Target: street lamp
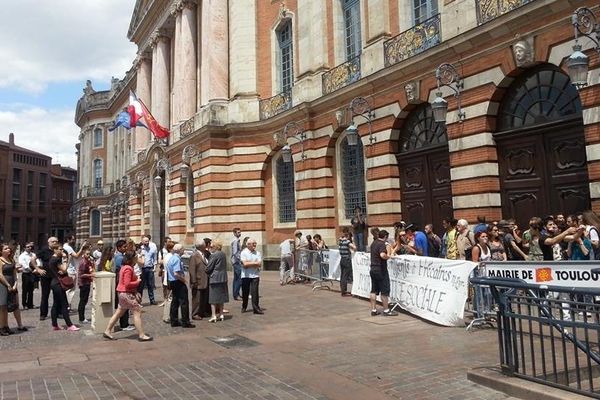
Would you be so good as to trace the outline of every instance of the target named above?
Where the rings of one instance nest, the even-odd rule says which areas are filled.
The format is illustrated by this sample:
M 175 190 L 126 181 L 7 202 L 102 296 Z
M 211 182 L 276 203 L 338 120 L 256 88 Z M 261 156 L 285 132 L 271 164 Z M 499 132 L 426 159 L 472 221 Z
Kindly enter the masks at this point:
M 590 39 L 595 45 L 594 49 L 600 53 L 600 25 L 597 24 L 595 15 L 589 8 L 583 7 L 577 8 L 572 16 L 572 23 L 574 27 L 575 35 L 575 44 L 573 47 L 574 52 L 569 57 L 566 62 L 569 76 L 572 83 L 577 89 L 587 86 L 587 78 L 589 63 L 589 58 L 581 51 L 582 47 L 579 43 L 578 39 L 580 34 Z M 595 34 L 595 38 L 591 35 Z
M 452 89 L 457 100 L 458 112 L 458 122 L 462 122 L 466 116 L 465 112 L 461 109 L 461 92 L 463 88 L 463 83 L 462 79 L 454 67 L 454 66 L 448 63 L 443 63 L 436 69 L 435 73 L 438 91 L 436 93 L 436 97 L 431 104 L 434 120 L 439 123 L 446 123 L 448 104 L 446 100 L 442 96 L 441 87 L 445 86 Z
M 190 165 L 195 159 L 200 157 L 201 153 L 194 145 L 191 144 L 186 146 L 183 150 L 182 155 L 182 164 L 180 168 L 180 173 L 181 177 L 180 178 L 182 183 L 187 183 L 188 176 L 191 168 Z
M 363 97 L 358 96 L 352 100 L 348 108 L 352 114 L 352 122 L 345 130 L 347 137 L 348 145 L 352 146 L 357 145 L 359 138 L 358 129 L 354 122 L 354 116 L 361 116 L 367 121 L 369 132 L 369 143 L 372 144 L 376 139 L 372 132 L 372 120 L 376 114 L 372 111 L 368 101 Z
M 285 126 L 283 130 L 283 135 L 285 139 L 286 143 L 281 150 L 283 161 L 286 163 L 292 162 L 292 158 L 291 149 L 287 142 L 287 138 L 294 138 L 300 143 L 301 147 L 301 158 L 303 162 L 306 158 L 304 151 L 304 146 L 303 144 L 306 139 L 306 134 L 304 131 L 302 126 L 294 121 L 289 121 Z
M 170 171 L 171 167 L 169 161 L 165 158 L 161 158 L 157 161 L 156 166 L 156 176 L 153 178 L 155 186 L 155 190 L 157 190 L 158 191 L 161 186 L 162 182 L 162 178 L 159 174 L 164 171 L 167 175 Z

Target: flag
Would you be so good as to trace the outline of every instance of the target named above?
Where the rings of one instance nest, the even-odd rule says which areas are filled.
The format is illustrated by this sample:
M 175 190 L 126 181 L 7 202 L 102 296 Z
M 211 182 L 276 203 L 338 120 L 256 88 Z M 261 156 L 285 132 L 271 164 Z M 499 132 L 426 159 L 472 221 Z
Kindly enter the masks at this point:
M 143 102 L 137 97 L 133 91 L 130 91 L 130 100 L 129 111 L 132 123 L 135 118 L 136 121 L 143 116 L 149 129 L 153 134 L 156 138 L 161 139 L 166 138 L 170 135 L 170 131 L 166 128 L 160 125 L 152 115 Z
M 108 129 L 109 133 L 115 130 L 119 127 L 123 127 L 128 130 L 131 129 L 132 125 L 135 126 L 141 126 L 146 127 L 141 121 L 137 120 L 135 124 L 133 125 L 131 121 L 130 114 L 128 111 L 121 111 L 117 116 L 113 124 L 113 126 Z
M 552 275 L 552 269 L 550 268 L 536 268 L 536 282 L 546 282 L 551 281 L 553 280 Z

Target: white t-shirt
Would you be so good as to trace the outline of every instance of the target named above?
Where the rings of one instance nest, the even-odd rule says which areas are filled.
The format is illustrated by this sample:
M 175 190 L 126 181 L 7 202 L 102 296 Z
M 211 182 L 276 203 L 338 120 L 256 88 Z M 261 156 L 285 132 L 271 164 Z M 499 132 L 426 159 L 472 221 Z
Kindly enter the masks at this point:
M 262 258 L 260 252 L 256 250 L 252 252 L 246 247 L 241 253 L 240 257 L 242 262 L 242 264 L 247 261 L 250 262 L 262 262 Z M 242 266 L 242 271 L 241 278 L 259 278 L 259 268 L 246 268 Z
M 593 226 L 589 225 L 587 227 L 586 225 L 586 230 L 589 236 L 590 241 L 599 241 L 600 239 L 598 233 L 599 232 L 595 229 L 592 229 L 592 227 Z
M 286 239 L 280 244 L 281 256 L 287 256 L 292 255 L 292 247 L 291 243 L 289 239 Z
M 32 270 L 30 266 L 31 259 L 33 255 L 34 254 L 27 251 L 24 251 L 19 255 L 18 260 L 20 266 L 21 266 L 23 274 L 24 273 L 28 273 L 32 272 Z
M 102 253 L 100 250 L 96 249 L 92 254 L 93 257 L 95 261 L 95 265 L 97 269 L 98 267 L 100 262 L 101 256 L 102 258 Z M 64 249 L 64 246 L 63 247 Z
M 67 273 L 70 274 L 76 274 L 79 261 L 79 257 L 75 257 L 75 252 L 72 247 L 68 244 L 64 242 L 63 247 L 64 251 L 68 254 L 68 264 Z

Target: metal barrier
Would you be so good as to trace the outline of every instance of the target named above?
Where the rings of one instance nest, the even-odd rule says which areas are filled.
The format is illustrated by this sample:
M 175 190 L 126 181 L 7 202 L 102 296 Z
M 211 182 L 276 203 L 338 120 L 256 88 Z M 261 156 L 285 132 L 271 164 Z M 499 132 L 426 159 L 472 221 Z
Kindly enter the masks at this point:
M 600 289 L 592 288 L 580 288 L 546 285 L 530 284 L 520 279 L 475 277 L 470 280 L 475 285 L 488 286 L 498 307 L 497 316 L 500 360 L 502 371 L 506 375 L 515 376 L 595 398 L 600 398 L 600 304 L 589 301 L 600 294 Z
M 294 257 L 295 269 L 294 273 L 295 277 L 308 282 L 312 282 L 313 290 L 322 288 L 331 289 L 332 287 L 332 281 L 328 277 L 329 259 L 328 254 L 328 250 L 322 250 L 318 251 L 303 249 L 295 250 Z
M 467 327 L 466 330 L 470 332 L 476 327 L 485 326 L 494 327 L 493 322 L 495 322 L 497 310 L 489 286 L 485 285 L 473 284 L 471 283 L 469 290 L 469 300 L 467 303 L 466 311 L 472 313 L 474 317 Z M 487 276 L 485 267 L 485 263 L 480 263 L 478 267 L 474 269 L 471 274 L 470 279 L 478 277 Z

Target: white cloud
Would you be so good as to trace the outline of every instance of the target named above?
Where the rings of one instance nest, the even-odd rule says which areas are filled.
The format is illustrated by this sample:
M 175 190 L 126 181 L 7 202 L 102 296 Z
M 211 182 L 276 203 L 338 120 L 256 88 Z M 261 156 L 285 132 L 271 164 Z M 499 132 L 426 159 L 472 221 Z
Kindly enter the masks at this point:
M 34 94 L 43 92 L 48 83 L 76 81 L 83 83 L 89 79 L 109 82 L 111 76 L 122 77 L 131 66 L 136 53 L 136 46 L 128 41 L 126 36 L 135 1 L 131 0 L 54 0 L 50 1 L 28 0 L 9 1 L 1 7 L 5 17 L 0 25 L 0 52 L 2 59 L 0 66 L 0 87 L 15 89 Z
M 53 163 L 59 163 L 64 166 L 77 168 L 77 162 L 75 145 L 79 134 L 79 128 L 73 123 L 74 109 L 62 110 L 50 110 L 39 108 L 32 108 L 25 106 L 12 111 L 0 111 L 0 126 L 3 130 L 0 134 L 0 140 L 9 142 L 9 133 L 13 131 L 16 145 L 50 156 Z

